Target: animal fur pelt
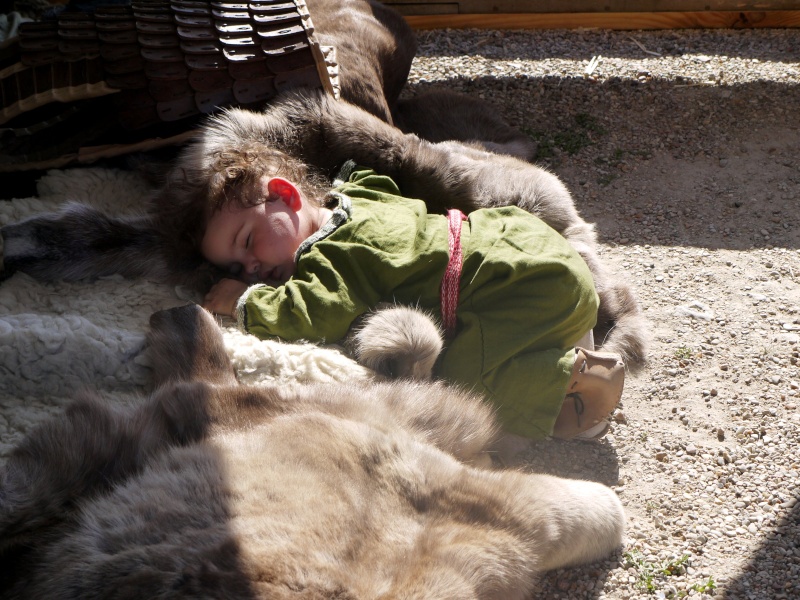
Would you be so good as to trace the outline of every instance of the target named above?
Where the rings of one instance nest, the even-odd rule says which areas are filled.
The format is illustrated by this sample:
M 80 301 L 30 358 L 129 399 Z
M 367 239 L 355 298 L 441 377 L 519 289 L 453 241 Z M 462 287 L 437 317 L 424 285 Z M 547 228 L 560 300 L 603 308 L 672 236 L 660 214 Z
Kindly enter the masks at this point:
M 511 471 L 487 471 L 473 466 L 493 436 L 494 424 L 487 407 L 470 394 L 440 384 L 412 382 L 251 387 L 238 385 L 216 322 L 204 309 L 191 305 L 153 314 L 148 342 L 154 357 L 155 392 L 131 406 L 115 409 L 86 392 L 68 407 L 64 415 L 37 428 L 15 448 L 0 474 L 0 596 L 7 599 L 172 598 L 454 598 L 529 598 L 540 572 L 601 558 L 619 545 L 625 516 L 614 492 L 600 484 Z
M 416 35 L 402 16 L 396 11 L 375 0 L 305 0 L 315 26 L 314 34 L 321 45 L 335 48 L 337 62 L 339 66 L 339 81 L 342 98 L 361 107 L 387 123 L 393 123 L 393 111 L 402 90 L 405 85 L 417 47 Z
M 92 388 L 110 406 L 125 404 L 152 390 L 152 360 L 144 344 L 149 315 L 158 310 L 203 299 L 187 287 L 145 279 L 129 280 L 116 275 L 91 281 L 38 281 L 20 271 L 0 283 L 0 463 L 16 443 L 39 422 L 62 411 L 66 402 L 83 389 Z M 221 321 L 226 348 L 240 380 L 250 384 L 273 383 L 288 387 L 297 383 L 320 383 L 371 379 L 374 375 L 335 347 L 264 340 L 241 333 L 230 319 Z M 37 195 L 0 202 L 0 226 L 42 213 L 58 211 L 71 200 L 117 216 L 134 217 L 142 213 L 142 201 L 149 189 L 136 173 L 95 167 L 49 171 L 38 183 Z
M 493 107 L 485 101 L 447 90 L 440 90 L 400 100 L 417 48 L 416 34 L 401 15 L 392 8 L 374 0 L 305 0 L 315 25 L 314 34 L 320 45 L 335 48 L 341 97 L 383 121 L 432 141 L 452 140 L 475 141 L 492 150 L 511 154 L 530 161 L 534 156 L 537 147 L 528 136 L 498 118 Z
M 77 205 L 56 215 L 45 215 L 0 229 L 5 242 L 5 266 L 8 271 L 21 270 L 41 280 L 76 279 L 121 274 L 127 277 L 148 277 L 163 281 L 181 281 L 202 290 L 224 274 L 214 271 L 197 252 L 197 237 L 210 190 L 221 177 L 218 158 L 231 150 L 275 147 L 300 159 L 329 178 L 348 158 L 395 179 L 404 195 L 425 200 L 431 212 L 457 208 L 466 213 L 477 208 L 512 204 L 534 213 L 560 233 L 580 252 L 592 271 L 601 302 L 594 337 L 601 349 L 620 353 L 632 370 L 642 365 L 646 354 L 645 319 L 630 287 L 606 271 L 598 255 L 595 228 L 581 218 L 565 185 L 554 175 L 522 159 L 487 151 L 477 145 L 450 141 L 432 143 L 402 132 L 356 106 L 316 93 L 293 93 L 276 100 L 262 113 L 233 109 L 209 121 L 196 141 L 182 152 L 162 189 L 153 197 L 147 214 L 136 219 L 118 219 Z

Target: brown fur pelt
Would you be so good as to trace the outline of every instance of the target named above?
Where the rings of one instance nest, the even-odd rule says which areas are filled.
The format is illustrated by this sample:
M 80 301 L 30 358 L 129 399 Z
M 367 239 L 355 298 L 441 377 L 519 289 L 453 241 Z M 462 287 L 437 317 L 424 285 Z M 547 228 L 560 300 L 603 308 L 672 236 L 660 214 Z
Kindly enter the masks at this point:
M 477 467 L 496 430 L 490 410 L 476 396 L 435 382 L 409 382 L 250 387 L 237 384 L 215 320 L 195 305 L 154 313 L 149 338 L 157 387 L 150 397 L 126 408 L 114 408 L 85 393 L 64 414 L 29 433 L 0 470 L 0 597 L 6 599 L 169 598 L 454 598 L 525 598 L 535 591 L 536 576 L 543 571 L 602 558 L 620 545 L 625 514 L 614 492 L 600 484 L 511 471 L 489 471 Z
M 357 105 L 386 122 L 393 123 L 392 113 L 406 81 L 417 47 L 416 35 L 402 16 L 396 11 L 375 0 L 305 0 L 314 24 L 314 35 L 321 45 L 333 47 L 336 53 L 342 99 Z

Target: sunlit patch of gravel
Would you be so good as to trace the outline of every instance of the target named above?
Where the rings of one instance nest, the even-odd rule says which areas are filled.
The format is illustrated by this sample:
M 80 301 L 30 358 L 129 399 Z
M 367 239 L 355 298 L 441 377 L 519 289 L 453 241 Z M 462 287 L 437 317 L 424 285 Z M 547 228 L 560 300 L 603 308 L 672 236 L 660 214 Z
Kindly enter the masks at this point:
M 651 362 L 642 374 L 630 377 L 610 435 L 598 443 L 538 443 L 520 457 L 525 468 L 600 481 L 614 487 L 625 504 L 629 519 L 625 543 L 616 556 L 589 566 L 550 573 L 543 580 L 541 598 L 698 598 L 787 599 L 800 597 L 800 369 L 800 38 L 797 30 L 690 30 L 655 32 L 446 30 L 419 33 L 420 49 L 410 80 L 411 92 L 441 85 L 487 99 L 540 144 L 537 162 L 559 174 L 572 191 L 583 215 L 597 224 L 604 260 L 634 285 L 652 326 Z

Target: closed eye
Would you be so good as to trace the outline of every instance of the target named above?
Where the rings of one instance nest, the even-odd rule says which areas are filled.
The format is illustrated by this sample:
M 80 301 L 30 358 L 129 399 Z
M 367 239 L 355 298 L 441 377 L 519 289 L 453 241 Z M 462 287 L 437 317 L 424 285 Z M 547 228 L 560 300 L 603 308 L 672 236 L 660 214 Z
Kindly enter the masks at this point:
M 252 234 L 248 234 L 248 235 L 245 242 L 245 249 L 249 249 L 251 244 L 252 236 Z

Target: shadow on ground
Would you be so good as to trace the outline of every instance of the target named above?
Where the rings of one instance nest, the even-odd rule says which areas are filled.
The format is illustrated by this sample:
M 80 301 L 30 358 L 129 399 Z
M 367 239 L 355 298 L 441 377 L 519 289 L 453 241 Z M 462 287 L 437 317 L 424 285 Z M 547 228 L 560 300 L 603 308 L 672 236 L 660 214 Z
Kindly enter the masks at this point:
M 662 80 L 642 83 L 632 79 L 610 78 L 601 83 L 578 77 L 566 77 L 521 75 L 517 77 L 486 77 L 469 80 L 453 79 L 435 85 L 420 83 L 409 87 L 412 94 L 443 87 L 484 98 L 500 106 L 507 119 L 538 142 L 537 163 L 557 173 L 567 183 L 583 216 L 597 224 L 601 241 L 618 245 L 651 244 L 742 250 L 763 247 L 800 248 L 800 140 L 794 115 L 800 114 L 800 86 L 766 81 L 725 85 L 688 85 Z M 532 114 L 519 107 L 531 106 L 531 94 L 542 109 Z
M 725 598 L 729 600 L 760 600 L 768 598 L 772 600 L 787 600 L 800 598 L 800 502 L 795 498 L 790 501 L 794 506 L 784 510 L 784 514 L 779 520 L 777 527 L 767 535 L 741 574 L 725 586 Z M 765 594 L 764 585 L 768 581 L 771 589 L 767 589 Z

